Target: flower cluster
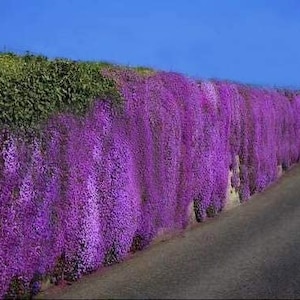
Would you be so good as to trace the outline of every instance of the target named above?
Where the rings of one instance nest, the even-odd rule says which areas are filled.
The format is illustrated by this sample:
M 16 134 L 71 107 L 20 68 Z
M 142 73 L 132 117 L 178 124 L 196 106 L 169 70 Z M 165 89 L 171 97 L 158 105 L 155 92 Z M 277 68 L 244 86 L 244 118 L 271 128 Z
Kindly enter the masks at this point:
M 142 77 L 133 71 L 119 69 L 105 75 L 114 77 L 124 99 L 124 108 L 117 112 L 104 101 L 95 101 L 89 112 L 82 118 L 67 113 L 54 116 L 49 120 L 39 138 L 23 140 L 6 132 L 0 134 L 0 271 L 0 297 L 13 294 L 12 286 L 31 288 L 36 293 L 40 285 L 39 280 L 33 280 L 35 274 L 62 276 L 68 280 L 75 280 L 84 274 L 111 263 L 121 261 L 132 251 L 145 247 L 163 230 L 185 229 L 189 221 L 189 208 L 192 203 L 197 221 L 202 221 L 222 211 L 225 206 L 229 172 L 232 171 L 232 185 L 239 193 L 241 201 L 247 201 L 251 195 L 264 189 L 278 177 L 278 166 L 286 169 L 300 160 L 300 95 L 292 91 L 288 94 L 280 90 L 256 88 L 222 81 L 210 81 L 196 82 L 178 74 L 161 72 Z

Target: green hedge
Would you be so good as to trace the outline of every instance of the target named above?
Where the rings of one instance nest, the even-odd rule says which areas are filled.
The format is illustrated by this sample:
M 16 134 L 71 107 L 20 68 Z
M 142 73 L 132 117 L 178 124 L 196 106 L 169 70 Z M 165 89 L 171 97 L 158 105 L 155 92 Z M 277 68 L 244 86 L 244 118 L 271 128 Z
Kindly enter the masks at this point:
M 105 67 L 115 67 L 109 63 L 87 62 L 81 62 L 62 59 L 48 60 L 45 56 L 28 54 L 21 56 L 16 55 L 12 53 L 0 53 L 0 127 L 8 126 L 12 129 L 23 130 L 34 129 L 51 115 L 60 112 L 71 112 L 81 116 L 86 112 L 92 102 L 96 98 L 111 101 L 113 105 L 121 105 L 121 97 L 115 85 L 114 81 L 103 76 L 100 71 Z

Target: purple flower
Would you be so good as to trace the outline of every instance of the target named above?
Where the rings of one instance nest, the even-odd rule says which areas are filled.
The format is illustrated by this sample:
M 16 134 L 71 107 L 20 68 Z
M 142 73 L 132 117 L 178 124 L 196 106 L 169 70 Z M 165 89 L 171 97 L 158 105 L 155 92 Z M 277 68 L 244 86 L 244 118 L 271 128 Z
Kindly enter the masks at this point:
M 124 259 L 130 251 L 145 248 L 160 232 L 185 228 L 189 221 L 190 206 L 194 203 L 194 212 L 199 222 L 222 211 L 227 201 L 228 175 L 232 171 L 231 184 L 239 193 L 241 201 L 246 201 L 255 193 L 263 190 L 278 177 L 278 168 L 286 169 L 300 160 L 300 96 L 293 92 L 287 93 L 277 90 L 257 88 L 221 81 L 210 81 L 196 82 L 179 74 L 160 72 L 147 76 L 139 76 L 136 72 L 125 69 L 106 71 L 106 76 L 112 77 L 117 83 L 124 101 L 122 110 L 117 112 L 107 103 L 97 99 L 86 116 L 80 117 L 65 113 L 56 115 L 49 119 L 41 134 L 30 142 L 6 132 L 0 133 L 0 190 L 0 217 L 3 221 L 0 230 L 0 297 L 4 295 L 17 278 L 22 278 L 24 287 L 30 289 L 28 282 L 32 281 L 31 292 L 36 293 L 39 289 L 39 281 L 33 278 L 36 273 L 43 275 L 51 273 L 58 279 L 64 274 L 65 278 L 75 280 L 81 276 L 104 265 Z

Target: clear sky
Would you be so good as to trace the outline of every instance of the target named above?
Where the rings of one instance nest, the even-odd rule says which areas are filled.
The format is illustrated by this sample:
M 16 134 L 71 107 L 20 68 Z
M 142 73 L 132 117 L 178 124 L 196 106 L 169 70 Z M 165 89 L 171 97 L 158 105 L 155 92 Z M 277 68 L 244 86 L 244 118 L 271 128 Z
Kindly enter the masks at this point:
M 26 51 L 43 54 L 49 57 L 64 57 L 79 60 L 101 60 L 134 66 L 141 65 L 169 71 L 177 71 L 196 78 L 213 78 L 234 80 L 249 83 L 300 88 L 300 0 L 0 0 L 0 50 L 22 53 Z

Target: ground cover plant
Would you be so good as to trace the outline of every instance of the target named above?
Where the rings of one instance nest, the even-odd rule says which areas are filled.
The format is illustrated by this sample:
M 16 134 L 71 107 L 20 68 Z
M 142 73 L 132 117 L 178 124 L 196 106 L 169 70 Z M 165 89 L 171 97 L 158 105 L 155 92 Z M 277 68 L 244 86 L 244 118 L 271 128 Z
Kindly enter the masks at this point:
M 0 297 L 28 297 L 39 290 L 42 279 L 49 275 L 53 280 L 76 280 L 83 275 L 99 268 L 125 259 L 129 252 L 144 249 L 162 229 L 184 229 L 189 222 L 188 208 L 192 202 L 198 222 L 221 212 L 225 207 L 229 171 L 233 171 L 232 184 L 239 193 L 241 202 L 246 201 L 255 193 L 263 190 L 278 178 L 278 165 L 287 168 L 300 160 L 300 96 L 298 92 L 255 87 L 223 81 L 195 81 L 179 74 L 142 69 L 124 68 L 60 60 L 50 61 L 43 57 L 6 55 L 0 56 L 0 118 L 1 122 L 0 145 Z

